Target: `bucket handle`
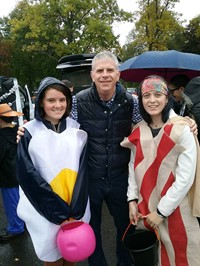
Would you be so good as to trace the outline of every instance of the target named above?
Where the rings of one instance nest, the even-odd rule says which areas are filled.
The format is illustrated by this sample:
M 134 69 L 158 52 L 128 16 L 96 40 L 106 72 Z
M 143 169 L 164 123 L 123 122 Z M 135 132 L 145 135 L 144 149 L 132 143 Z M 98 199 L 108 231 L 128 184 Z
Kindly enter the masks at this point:
M 125 231 L 122 237 L 122 241 L 124 241 L 125 236 L 129 228 L 132 224 L 131 222 L 130 222 Z M 154 231 L 158 240 L 160 241 L 160 237 L 157 229 L 154 229 Z

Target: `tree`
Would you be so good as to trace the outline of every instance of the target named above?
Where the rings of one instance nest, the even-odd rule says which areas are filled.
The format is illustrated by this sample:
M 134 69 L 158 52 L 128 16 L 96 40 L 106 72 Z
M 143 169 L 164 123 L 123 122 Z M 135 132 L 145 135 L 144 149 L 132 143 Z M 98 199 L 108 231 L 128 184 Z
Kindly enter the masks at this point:
M 3 38 L 0 34 L 0 77 L 1 75 L 6 76 L 10 76 L 12 72 L 11 70 L 11 66 L 7 63 L 10 61 L 11 55 L 11 45 L 9 41 L 3 39 Z
M 23 37 L 23 49 L 27 51 L 39 51 L 47 54 L 50 56 L 57 56 L 61 57 L 65 54 L 70 54 L 97 51 L 101 49 L 114 48 L 119 48 L 119 44 L 112 31 L 112 25 L 114 21 L 125 20 L 130 19 L 131 15 L 127 12 L 119 10 L 116 0 L 62 0 L 44 0 L 34 1 L 22 0 L 18 6 L 18 13 L 11 20 L 11 32 L 14 39 L 18 39 Z
M 131 43 L 132 47 L 136 47 L 134 50 L 140 53 L 146 50 L 166 50 L 168 49 L 167 45 L 170 38 L 175 35 L 177 31 L 182 31 L 183 28 L 179 20 L 180 14 L 172 11 L 176 2 L 179 2 L 179 0 L 139 0 L 139 10 L 135 14 L 135 28 L 133 29 L 135 33 L 135 37 Z
M 9 63 L 11 58 L 11 49 L 12 45 L 9 39 L 6 38 L 6 19 L 0 19 L 0 75 L 6 76 L 10 76 L 11 72 L 11 67 Z
M 131 21 L 132 14 L 119 9 L 116 0 L 27 0 L 23 0 L 18 2 L 16 7 L 9 17 L 7 24 L 6 33 L 13 43 L 12 60 L 13 71 L 19 79 L 23 80 L 23 83 L 30 83 L 32 87 L 37 80 L 47 75 L 55 75 L 58 59 L 64 55 L 84 53 L 97 52 L 103 49 L 109 49 L 114 48 L 119 55 L 121 48 L 118 41 L 112 30 L 112 24 L 117 21 Z
M 186 28 L 184 32 L 185 41 L 183 45 L 183 51 L 186 52 L 200 54 L 200 16 L 198 16 L 190 20 L 189 24 Z

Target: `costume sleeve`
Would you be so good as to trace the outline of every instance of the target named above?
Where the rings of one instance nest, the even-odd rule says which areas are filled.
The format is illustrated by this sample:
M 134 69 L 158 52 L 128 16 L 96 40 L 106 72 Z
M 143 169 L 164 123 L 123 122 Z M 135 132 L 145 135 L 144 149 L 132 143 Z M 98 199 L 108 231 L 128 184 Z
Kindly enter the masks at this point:
M 127 193 L 128 201 L 130 201 L 134 199 L 138 199 L 138 197 L 139 193 L 138 188 L 135 177 L 134 166 L 135 155 L 133 150 L 131 150 L 131 155 L 129 165 L 129 171 L 128 184 L 128 188 Z
M 175 173 L 175 180 L 171 187 L 168 190 L 165 196 L 162 197 L 158 205 L 159 210 L 164 216 L 168 216 L 177 208 L 184 198 L 188 192 L 194 181 L 197 157 L 197 150 L 196 146 L 195 139 L 188 126 L 186 126 L 183 131 L 178 144 L 184 147 L 186 149 L 178 156 L 177 167 Z
M 64 221 L 70 217 L 70 208 L 66 202 L 55 193 L 53 191 L 50 186 L 39 174 L 34 167 L 32 161 L 28 152 L 28 148 L 31 136 L 25 128 L 25 134 L 21 139 L 18 145 L 17 156 L 17 178 L 20 185 L 26 196 L 37 211 L 49 221 L 55 224 L 60 224 Z
M 85 212 L 87 203 L 88 201 L 88 179 L 87 164 L 88 166 L 87 159 L 87 143 L 84 148 L 80 157 L 78 173 L 76 181 L 74 188 L 72 199 L 72 201 L 70 205 L 71 207 L 71 217 L 78 220 L 82 218 Z

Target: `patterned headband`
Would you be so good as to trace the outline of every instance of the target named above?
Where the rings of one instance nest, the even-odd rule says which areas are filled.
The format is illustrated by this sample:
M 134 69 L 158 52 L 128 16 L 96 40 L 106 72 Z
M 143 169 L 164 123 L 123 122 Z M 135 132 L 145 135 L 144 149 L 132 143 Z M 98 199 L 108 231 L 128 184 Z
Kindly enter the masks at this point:
M 168 95 L 169 91 L 167 86 L 165 82 L 159 78 L 155 77 L 151 77 L 153 78 L 149 78 L 145 79 L 143 83 L 142 84 L 141 91 L 142 95 L 147 92 L 154 90 L 154 91 L 163 93 L 164 95 Z

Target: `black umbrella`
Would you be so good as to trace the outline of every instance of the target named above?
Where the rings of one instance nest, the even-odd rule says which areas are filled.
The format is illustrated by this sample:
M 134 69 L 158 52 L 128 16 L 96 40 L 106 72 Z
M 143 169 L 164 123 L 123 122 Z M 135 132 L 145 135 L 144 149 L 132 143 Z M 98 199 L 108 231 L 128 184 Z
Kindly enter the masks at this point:
M 190 78 L 192 78 L 200 75 L 200 55 L 196 54 L 180 52 L 175 50 L 169 50 L 167 51 L 148 51 L 141 54 L 137 56 L 130 58 L 120 65 L 121 76 L 120 76 L 122 80 L 136 82 L 141 82 L 146 76 L 155 74 L 164 77 L 168 81 L 174 76 L 178 74 L 186 74 Z

